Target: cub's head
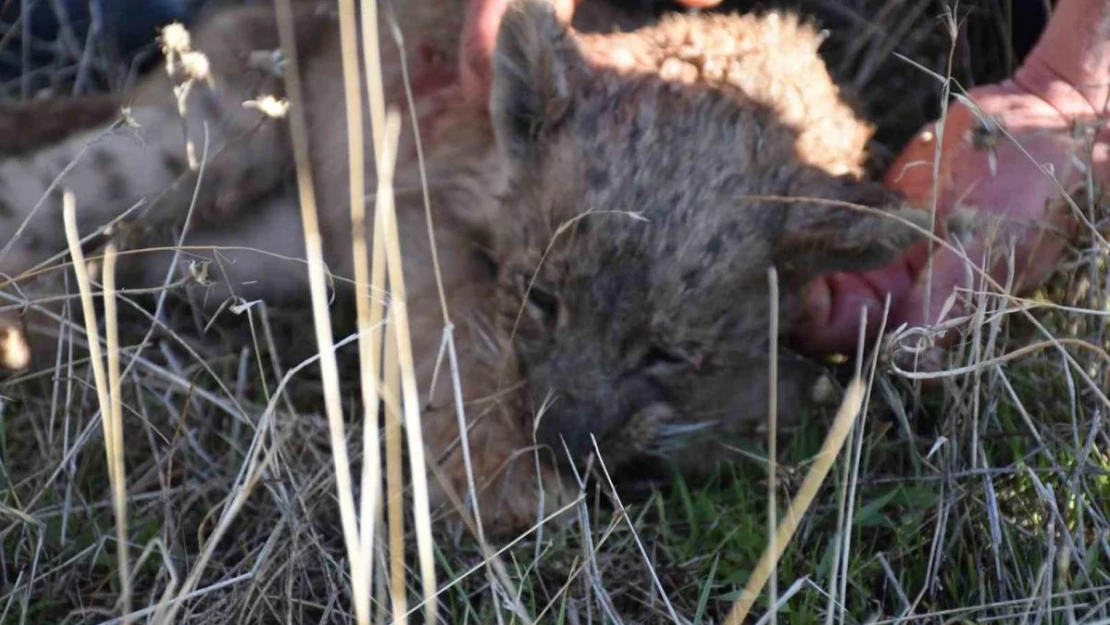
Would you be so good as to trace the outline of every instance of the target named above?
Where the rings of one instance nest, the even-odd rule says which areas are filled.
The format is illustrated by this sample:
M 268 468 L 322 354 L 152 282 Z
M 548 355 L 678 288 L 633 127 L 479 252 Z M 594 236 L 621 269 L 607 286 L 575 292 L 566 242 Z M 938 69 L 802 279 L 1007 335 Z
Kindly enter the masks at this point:
M 608 468 L 660 454 L 697 465 L 711 452 L 700 444 L 759 425 L 767 415 L 771 294 L 767 270 L 778 269 L 780 332 L 785 333 L 798 318 L 801 287 L 822 272 L 880 266 L 914 240 L 915 230 L 894 219 L 845 207 L 844 200 L 878 206 L 894 200 L 877 185 L 831 175 L 800 163 L 793 144 L 798 133 L 740 92 L 664 81 L 656 71 L 619 71 L 589 62 L 583 45 L 541 0 L 516 0 L 503 21 L 495 55 L 491 108 L 498 142 L 510 166 L 496 249 L 504 328 L 527 389 L 539 443 L 550 445 L 559 457 L 582 461 L 593 449 L 590 434 L 596 437 Z M 794 417 L 806 404 L 821 371 L 810 361 L 779 350 L 779 415 Z M 760 199 L 757 195 L 840 199 L 840 206 L 805 200 L 797 203 Z

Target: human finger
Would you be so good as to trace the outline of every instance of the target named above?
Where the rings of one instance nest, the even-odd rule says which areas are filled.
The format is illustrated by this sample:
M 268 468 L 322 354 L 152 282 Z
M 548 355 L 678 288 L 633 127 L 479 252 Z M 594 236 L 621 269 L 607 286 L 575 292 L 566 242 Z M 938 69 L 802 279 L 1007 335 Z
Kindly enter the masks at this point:
M 459 71 L 464 97 L 469 104 L 479 107 L 486 107 L 492 82 L 491 60 L 502 18 L 510 0 L 467 0 L 459 60 Z M 575 7 L 584 0 L 551 0 L 555 9 L 564 20 L 569 20 L 573 15 Z
M 862 312 L 866 340 L 874 337 L 882 322 L 889 297 L 892 312 L 897 310 L 913 285 L 913 266 L 907 256 L 884 268 L 862 273 L 839 272 L 826 275 L 814 281 L 807 288 L 804 296 L 805 318 L 795 334 L 799 349 L 815 354 L 842 353 L 854 353 L 858 344 Z

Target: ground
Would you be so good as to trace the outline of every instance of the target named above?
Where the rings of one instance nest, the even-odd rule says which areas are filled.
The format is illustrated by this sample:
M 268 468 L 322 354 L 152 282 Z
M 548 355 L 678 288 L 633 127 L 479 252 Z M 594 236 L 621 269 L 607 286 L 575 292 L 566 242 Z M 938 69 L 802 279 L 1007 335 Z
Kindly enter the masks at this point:
M 1110 411 L 1106 393 L 1110 344 L 1110 210 L 1096 188 L 1079 200 L 1098 230 L 1082 233 L 1052 282 L 1031 297 L 1028 317 L 1001 297 L 979 301 L 980 310 L 1007 312 L 983 316 L 947 364 L 952 371 L 925 385 L 891 370 L 882 355 L 864 367 L 868 393 L 864 413 L 779 561 L 775 587 L 763 591 L 749 621 L 768 622 L 771 591 L 778 598 L 777 620 L 792 623 L 1105 623 L 1110 616 Z M 134 612 L 174 595 L 194 571 L 201 571 L 176 617 L 183 623 L 351 623 L 350 570 L 341 530 L 331 449 L 316 376 L 296 375 L 273 402 L 278 382 L 295 363 L 268 348 L 275 333 L 305 331 L 305 313 L 257 308 L 208 320 L 171 296 L 168 312 L 173 333 L 157 332 L 134 370 L 125 375 L 125 455 Z M 722 623 L 768 543 L 768 448 L 755 439 L 713 484 L 687 485 L 679 480 L 646 496 L 617 503 L 608 489 L 584 494 L 562 516 L 575 522 L 541 527 L 512 541 L 499 536 L 484 547 L 460 525 L 437 528 L 435 562 L 445 623 Z M 116 532 L 96 397 L 88 363 L 61 348 L 55 362 L 0 382 L 0 623 L 110 623 L 120 615 Z M 832 34 L 825 49 L 838 76 L 854 85 L 880 127 L 875 166 L 880 170 L 907 137 L 938 111 L 941 85 L 895 53 L 968 87 L 1004 77 L 1018 60 L 1005 43 L 1010 3 L 889 0 L 801 1 L 827 21 Z M 831 413 L 814 417 L 780 444 L 775 466 L 776 519 L 781 520 L 830 428 Z M 417 606 L 422 592 L 410 530 L 408 606 Z M 121 309 L 124 338 L 145 336 L 150 321 Z M 375 605 L 388 612 L 386 561 L 374 569 Z M 62 49 L 54 68 L 68 85 L 80 55 Z M 263 429 L 268 470 L 259 480 L 253 447 L 256 429 Z M 106 86 L 118 69 L 107 61 L 86 66 Z M 1 25 L 0 46 L 17 46 L 13 29 Z M 357 392 L 347 388 L 343 407 L 353 415 Z M 5 98 L 19 95 L 19 83 L 1 85 Z M 251 419 L 234 419 L 228 405 L 237 403 Z M 854 366 L 848 362 L 838 372 L 846 383 Z M 347 438 L 362 440 L 353 418 Z

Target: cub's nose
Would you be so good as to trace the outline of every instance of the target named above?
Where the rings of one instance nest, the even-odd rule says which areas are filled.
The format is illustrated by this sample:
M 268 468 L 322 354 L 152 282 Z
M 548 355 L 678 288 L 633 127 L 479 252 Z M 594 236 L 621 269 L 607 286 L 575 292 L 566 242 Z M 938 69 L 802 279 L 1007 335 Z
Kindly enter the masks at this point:
M 591 433 L 600 438 L 598 427 L 603 420 L 599 418 L 595 411 L 588 409 L 568 396 L 553 396 L 550 400 L 534 407 L 534 428 L 536 443 L 547 448 L 549 453 L 553 454 L 555 461 L 562 466 L 580 465 L 592 449 L 590 438 Z
M 536 428 L 537 442 L 550 448 L 556 455 L 557 461 L 566 466 L 571 462 L 581 468 L 590 455 L 600 452 L 601 460 L 608 470 L 616 472 L 626 465 L 634 464 L 648 456 L 666 455 L 666 451 L 680 445 L 678 440 L 689 431 L 700 429 L 701 423 L 692 427 L 679 423 L 674 409 L 666 403 L 654 402 L 637 409 L 606 414 L 595 411 L 587 412 L 581 407 L 568 402 L 559 410 L 552 406 L 540 416 Z M 593 438 L 598 442 L 595 450 Z
M 673 411 L 664 404 L 652 403 L 642 408 L 630 410 L 621 406 L 621 402 L 616 397 L 595 401 L 583 401 L 572 396 L 563 395 L 555 397 L 541 408 L 536 408 L 535 434 L 537 443 L 549 448 L 558 463 L 568 467 L 571 463 L 583 469 L 587 459 L 598 450 L 607 467 L 613 467 L 638 454 L 643 442 L 651 440 L 655 435 L 655 428 L 673 418 Z M 598 443 L 595 451 L 594 438 Z

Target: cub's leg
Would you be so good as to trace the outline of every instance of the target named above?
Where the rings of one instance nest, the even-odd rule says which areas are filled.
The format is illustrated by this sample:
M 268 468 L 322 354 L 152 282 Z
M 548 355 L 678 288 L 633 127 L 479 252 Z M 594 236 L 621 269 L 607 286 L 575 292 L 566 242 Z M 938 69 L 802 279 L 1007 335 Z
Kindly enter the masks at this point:
M 117 95 L 101 94 L 90 96 L 69 97 L 53 99 L 41 99 L 18 103 L 0 103 L 0 159 L 23 155 L 46 147 L 80 131 L 103 126 L 118 116 L 122 103 Z
M 0 162 L 0 271 L 11 276 L 64 250 L 60 197 L 62 188 L 73 190 L 78 205 L 78 225 L 84 236 L 139 205 L 146 226 L 181 220 L 192 203 L 198 177 L 202 179 L 196 205 L 200 218 L 212 218 L 281 182 L 288 168 L 285 126 L 243 103 L 270 94 L 281 97 L 281 78 L 263 60 L 279 47 L 273 12 L 264 6 L 219 12 L 200 24 L 171 81 L 164 71 L 156 71 L 120 100 L 127 109 L 126 121 L 77 133 L 34 153 Z M 297 36 L 306 40 L 300 54 L 313 55 L 315 36 L 325 27 L 334 27 L 334 20 L 310 7 L 297 5 Z M 173 90 L 189 80 L 188 93 L 179 99 Z

